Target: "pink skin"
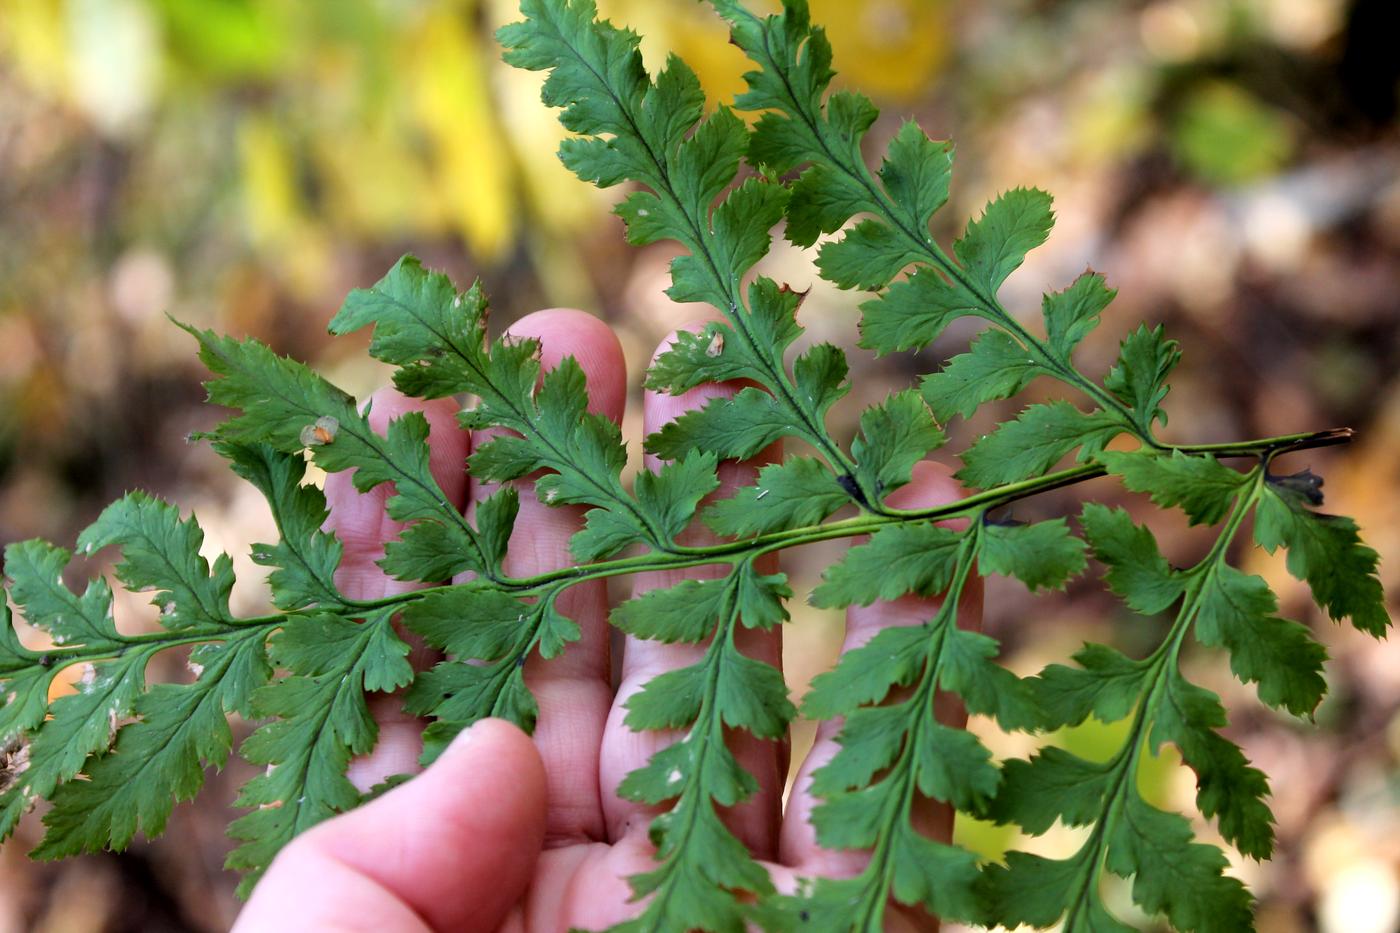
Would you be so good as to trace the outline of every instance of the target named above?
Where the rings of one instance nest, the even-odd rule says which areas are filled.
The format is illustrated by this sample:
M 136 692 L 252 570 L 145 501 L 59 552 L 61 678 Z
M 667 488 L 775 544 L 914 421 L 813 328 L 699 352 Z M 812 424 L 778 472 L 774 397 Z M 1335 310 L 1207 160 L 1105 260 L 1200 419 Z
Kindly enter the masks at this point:
M 653 675 L 693 662 L 697 647 L 626 640 L 619 691 L 612 691 L 606 588 L 599 582 L 576 585 L 562 596 L 559 607 L 581 625 L 582 640 L 553 662 L 527 664 L 526 677 L 541 706 L 533 740 L 505 721 L 485 720 L 468 729 L 422 776 L 363 807 L 324 823 L 295 840 L 279 855 L 237 921 L 235 931 L 360 930 L 395 933 L 426 931 L 543 931 L 604 927 L 637 914 L 625 877 L 654 867 L 646 832 L 653 810 L 617 797 L 616 784 L 672 737 L 631 732 L 623 725 L 625 699 Z M 792 890 L 800 877 L 858 873 L 864 855 L 820 849 L 807 818 L 814 804 L 808 792 L 811 771 L 835 754 L 837 723 L 823 723 L 784 813 L 781 796 L 789 758 L 786 745 L 736 734 L 734 751 L 761 783 L 757 796 L 726 815 L 728 825 L 768 867 L 779 889 Z M 621 420 L 626 392 L 625 364 L 617 339 L 607 325 L 580 311 L 553 308 L 521 319 L 510 332 L 541 339 L 546 369 L 572 354 L 588 376 L 590 410 Z M 384 487 L 359 495 L 342 473 L 327 480 L 330 522 L 346 547 L 338 581 L 347 595 L 366 599 L 407 587 L 385 577 L 374 563 L 399 529 L 383 515 Z M 386 391 L 375 396 L 372 419 L 381 430 L 390 418 L 415 407 L 425 411 L 432 428 L 433 472 L 448 496 L 468 510 L 491 490 L 471 481 L 460 468 L 475 440 L 455 427 L 451 401 L 423 403 Z M 567 540 L 581 524 L 580 509 L 544 507 L 525 489 L 508 559 L 510 573 L 524 577 L 567 565 Z M 377 697 L 372 705 L 382 730 L 376 751 L 352 764 L 351 779 L 366 788 L 388 774 L 415 771 L 422 723 L 402 714 L 394 697 Z M 844 651 L 862 644 L 883 627 L 916 624 L 932 616 L 938 601 L 906 598 L 849 611 Z M 919 463 L 912 483 L 891 496 L 891 505 L 917 508 L 954 500 L 960 492 L 945 467 Z M 647 433 L 711 397 L 735 391 L 734 386 L 708 385 L 678 397 L 646 394 L 644 418 Z M 777 664 L 781 656 L 781 631 L 743 633 L 744 652 Z M 916 817 L 929 833 L 946 838 L 952 816 L 945 808 L 925 801 Z M 711 567 L 638 577 L 636 592 L 714 573 Z M 937 924 L 919 912 L 891 909 L 890 929 L 932 930 Z M 719 498 L 751 479 L 755 465 L 724 464 Z M 976 626 L 981 616 L 981 587 L 974 587 L 959 612 L 960 624 Z M 951 703 L 944 721 L 963 722 L 961 710 Z M 698 527 L 689 533 L 695 542 L 713 540 Z M 416 661 L 430 664 L 431 652 L 420 650 Z

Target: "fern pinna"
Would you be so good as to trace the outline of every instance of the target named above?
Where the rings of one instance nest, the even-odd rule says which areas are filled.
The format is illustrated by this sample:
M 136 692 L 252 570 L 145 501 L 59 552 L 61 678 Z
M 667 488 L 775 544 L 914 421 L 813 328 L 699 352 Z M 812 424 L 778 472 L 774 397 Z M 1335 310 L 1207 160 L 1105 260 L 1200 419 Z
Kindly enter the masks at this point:
M 669 296 L 713 305 L 723 320 L 681 336 L 648 370 L 647 387 L 675 394 L 714 380 L 748 380 L 748 388 L 687 414 L 645 440 L 666 465 L 624 485 L 625 448 L 616 423 L 588 412 L 582 370 L 572 358 L 542 375 L 536 342 L 488 336 L 485 298 L 404 257 L 378 284 L 352 293 L 329 326 L 337 335 L 373 326 L 372 356 L 396 367 L 396 387 L 415 398 L 469 397 L 462 426 L 506 429 L 469 458 L 472 477 L 503 485 L 467 520 L 429 473 L 426 419 L 407 413 L 378 433 L 352 397 L 260 343 L 195 331 L 214 403 L 236 410 L 207 439 L 269 501 L 281 540 L 255 547 L 276 612 L 248 619 L 230 612 L 231 561 L 202 559 L 197 520 L 139 491 L 114 503 L 77 540 L 83 554 L 118 547 L 117 581 L 153 596 L 161 628 L 132 636 L 114 626 L 110 585 L 99 577 L 78 594 L 61 583 L 69 552 L 35 539 L 5 548 L 9 601 L 53 643 L 42 651 L 22 644 L 0 600 L 6 765 L 0 811 L 4 834 L 41 797 L 51 802 L 39 858 L 125 847 L 139 831 L 153 836 L 231 752 L 230 713 L 261 722 L 239 754 L 270 769 L 243 788 L 230 863 L 252 884 L 280 847 L 305 828 L 362 802 L 345 769 L 377 739 L 366 696 L 405 688 L 407 710 L 429 718 L 426 760 L 471 721 L 497 715 L 532 729 L 537 713 L 521 661 L 566 653 L 580 631 L 555 605 L 576 583 L 648 570 L 717 565 L 724 573 L 623 602 L 610 621 L 633 637 L 706 645 L 695 664 L 657 677 L 628 703 L 631 729 L 678 729 L 681 737 L 624 780 L 617 793 L 664 809 L 653 825 L 655 868 L 630 880 L 640 904 L 632 929 L 880 929 L 890 899 L 971 923 L 1129 930 L 1100 900 L 1101 873 L 1130 877 L 1133 901 L 1181 930 L 1247 930 L 1252 900 L 1217 847 L 1196 841 L 1187 818 L 1144 801 L 1135 778 L 1143 758 L 1170 742 L 1196 774 L 1198 809 L 1243 856 L 1266 859 L 1274 847 L 1267 779 L 1225 735 L 1221 699 L 1185 678 L 1178 659 L 1188 639 L 1227 650 L 1232 670 L 1270 706 L 1308 717 L 1323 697 L 1325 653 L 1302 624 L 1281 618 L 1270 587 L 1226 561 L 1237 539 L 1278 550 L 1329 616 L 1380 638 L 1389 626 L 1375 565 L 1352 520 L 1320 512 L 1320 478 L 1273 471 L 1279 453 L 1346 441 L 1345 430 L 1211 445 L 1166 445 L 1155 436 L 1179 347 L 1157 326 L 1134 329 L 1101 380 L 1079 370 L 1073 354 L 1115 295 L 1093 272 L 1045 296 L 1038 328 L 1002 307 L 998 288 L 1053 226 L 1050 196 L 1016 188 L 991 201 L 948 250 L 930 235 L 930 219 L 947 199 L 953 149 L 905 122 L 872 172 L 862 152 L 877 110 L 858 92 L 830 92 L 831 48 L 800 0 L 762 18 L 734 0 L 711 0 L 754 67 L 734 104 L 709 110 L 694 72 L 674 56 L 654 78 L 644 71 L 635 34 L 596 19 L 592 0 L 522 0 L 523 20 L 498 33 L 509 64 L 548 73 L 542 96 L 572 133 L 559 156 L 576 175 L 603 188 L 632 183 L 617 208 L 632 244 L 679 243 Z M 781 672 L 736 648 L 736 631 L 782 624 L 790 588 L 759 559 L 796 544 L 868 535 L 827 571 L 812 600 L 824 608 L 943 593 L 943 609 L 917 626 L 888 628 L 817 679 L 802 706 L 805 716 L 842 719 L 839 753 L 815 774 L 817 839 L 827 847 L 871 850 L 864 871 L 781 894 L 720 817 L 757 786 L 725 744 L 725 729 L 780 738 L 796 714 Z M 1105 583 L 1134 613 L 1172 618 L 1160 645 L 1140 659 L 1096 643 L 1024 680 L 997 664 L 998 643 L 954 624 L 959 598 L 974 575 L 1003 574 L 1051 590 L 1086 570 L 1090 554 L 1106 568 Z M 816 249 L 818 274 L 843 289 L 863 292 L 860 345 L 881 355 L 924 348 L 959 316 L 990 325 L 936 373 L 866 409 L 849 444 L 828 431 L 827 411 L 850 390 L 843 351 L 820 343 L 792 358 L 801 292 L 753 272 L 779 224 L 792 245 Z M 407 526 L 380 563 L 391 576 L 429 586 L 369 601 L 346 598 L 333 580 L 341 555 L 321 492 L 304 482 L 307 454 L 325 472 L 352 470 L 358 489 L 393 483 L 388 515 Z M 1078 516 L 1024 524 L 990 518 L 1020 499 L 1106 474 L 1219 534 L 1199 563 L 1175 568 L 1124 510 L 1088 502 Z M 958 453 L 966 498 L 934 509 L 896 509 L 887 499 L 946 438 L 941 426 L 1042 377 L 1061 381 L 1077 400 L 1032 405 Z M 993 863 L 918 831 L 909 816 L 918 795 L 1039 835 L 1056 823 L 1090 829 L 1075 854 L 1056 860 L 1013 850 Z M 1026 760 L 997 761 L 974 735 L 936 721 L 934 691 L 945 691 L 1006 729 L 1042 733 L 1089 719 L 1129 723 L 1116 755 L 1092 762 L 1050 745 Z M 532 491 L 547 505 L 584 505 L 587 523 L 571 542 L 575 566 L 522 580 L 502 565 L 520 500 L 512 481 L 540 471 Z M 721 460 L 749 457 L 782 437 L 800 438 L 812 452 L 763 467 L 754 485 L 702 508 Z M 159 651 L 192 646 L 193 683 L 146 685 L 146 666 Z M 395 620 L 447 655 L 431 671 L 415 672 Z M 90 666 L 77 692 L 48 701 L 53 679 L 73 665 Z M 698 519 L 725 543 L 691 547 L 678 536 Z

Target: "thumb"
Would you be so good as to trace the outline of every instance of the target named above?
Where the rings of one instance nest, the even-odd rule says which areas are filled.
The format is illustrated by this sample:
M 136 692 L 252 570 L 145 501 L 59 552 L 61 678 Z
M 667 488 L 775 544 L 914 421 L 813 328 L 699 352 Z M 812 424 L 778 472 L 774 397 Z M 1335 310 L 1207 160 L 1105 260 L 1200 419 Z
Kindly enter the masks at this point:
M 545 813 L 545 774 L 533 742 L 515 726 L 501 720 L 486 719 L 465 730 L 427 771 L 365 806 L 328 821 L 299 837 L 278 855 L 240 917 L 234 931 L 264 931 L 351 928 L 411 933 L 426 930 L 495 930 L 529 885 L 543 841 Z

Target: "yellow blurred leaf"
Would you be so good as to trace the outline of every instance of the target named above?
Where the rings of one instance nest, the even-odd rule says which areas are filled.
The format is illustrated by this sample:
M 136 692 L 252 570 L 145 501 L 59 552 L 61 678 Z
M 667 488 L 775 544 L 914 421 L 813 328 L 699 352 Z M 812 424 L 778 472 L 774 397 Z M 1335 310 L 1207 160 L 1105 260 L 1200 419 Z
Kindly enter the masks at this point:
M 0 0 L 0 51 L 8 61 L 13 62 L 24 81 L 38 91 L 55 96 L 64 95 L 68 88 L 69 66 L 69 51 L 61 0 Z
M 243 172 L 245 212 L 251 238 L 259 245 L 274 245 L 285 241 L 297 226 L 298 212 L 292 160 L 274 122 L 264 116 L 250 116 L 239 127 L 239 146 Z
M 329 264 L 328 232 L 307 217 L 297 190 L 295 162 L 290 147 L 276 123 L 270 117 L 255 115 L 245 119 L 239 126 L 238 139 L 242 166 L 245 214 L 249 237 L 255 246 L 274 259 L 296 291 L 305 297 L 317 294 L 326 276 Z
M 857 88 L 876 99 L 911 100 L 925 95 L 947 56 L 950 34 L 948 19 L 949 5 L 943 0 L 870 0 L 854 3 L 849 0 L 811 0 L 813 20 L 824 25 L 831 40 L 838 83 Z
M 488 260 L 501 256 L 514 237 L 514 203 L 511 168 L 493 111 L 486 80 L 487 68 L 482 51 L 469 28 L 475 2 L 462 9 L 438 9 L 423 18 L 405 39 L 404 67 L 409 69 L 411 98 L 422 127 L 432 142 L 431 173 L 435 197 L 445 205 L 452 223 L 479 256 Z
M 406 143 L 407 127 L 389 113 L 337 123 L 333 132 L 318 132 L 310 141 L 325 189 L 323 201 L 331 223 L 364 236 L 373 237 L 399 231 L 417 234 L 438 234 L 449 227 L 449 209 L 438 195 L 422 154 L 414 152 Z

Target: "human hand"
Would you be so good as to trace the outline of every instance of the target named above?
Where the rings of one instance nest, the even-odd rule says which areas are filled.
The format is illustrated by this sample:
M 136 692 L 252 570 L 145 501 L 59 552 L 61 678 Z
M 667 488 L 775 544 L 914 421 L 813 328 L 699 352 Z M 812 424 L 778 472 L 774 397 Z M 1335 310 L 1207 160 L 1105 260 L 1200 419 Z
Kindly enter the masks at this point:
M 654 868 L 647 829 L 656 809 L 619 798 L 618 782 L 676 736 L 657 732 L 635 733 L 623 726 L 626 699 L 657 674 L 696 662 L 704 648 L 626 638 L 616 690 L 605 583 L 596 580 L 572 587 L 559 598 L 558 609 L 578 622 L 583 636 L 558 659 L 527 661 L 525 678 L 541 709 L 533 740 L 505 721 L 482 720 L 467 730 L 422 775 L 358 809 L 324 823 L 298 837 L 277 857 L 238 920 L 234 931 L 374 930 L 383 933 L 474 930 L 549 931 L 606 927 L 639 913 L 625 878 Z M 808 790 L 812 771 L 834 755 L 839 722 L 823 722 L 784 807 L 789 747 L 740 733 L 731 740 L 735 755 L 760 783 L 757 795 L 726 814 L 726 824 L 768 868 L 779 890 L 794 890 L 798 878 L 858 874 L 865 855 L 819 848 L 808 816 L 815 803 Z M 588 376 L 589 410 L 621 420 L 626 392 L 625 364 L 618 340 L 606 324 L 577 310 L 548 310 L 527 316 L 510 329 L 515 336 L 539 338 L 546 370 L 572 354 Z M 357 494 L 345 473 L 327 479 L 330 522 L 345 548 L 337 580 L 346 596 L 370 600 L 412 586 L 389 579 L 374 563 L 400 529 L 383 514 L 387 487 Z M 370 417 L 377 430 L 412 407 L 424 411 L 431 427 L 432 468 L 442 490 L 468 511 L 492 490 L 467 478 L 462 464 L 475 445 L 485 441 L 457 428 L 451 399 L 425 403 L 386 392 L 376 395 Z M 506 566 L 513 575 L 530 576 L 570 565 L 568 539 L 582 524 L 581 508 L 550 508 L 523 493 Z M 373 754 L 352 764 L 350 777 L 364 789 L 392 774 L 416 771 L 423 722 L 403 714 L 394 696 L 374 698 L 381 736 Z M 937 601 L 908 597 L 849 610 L 843 652 L 867 642 L 880 628 L 922 623 L 935 612 Z M 891 495 L 890 504 L 906 508 L 934 506 L 960 497 L 947 469 L 926 461 L 915 469 L 913 482 Z M 736 392 L 734 386 L 706 385 L 677 397 L 647 393 L 643 418 L 646 434 L 715 396 Z M 740 630 L 735 639 L 746 654 L 781 667 L 781 631 Z M 914 818 L 924 832 L 946 840 L 953 815 L 944 806 L 920 799 Z M 704 569 L 636 575 L 636 594 L 713 574 Z M 718 499 L 753 481 L 755 462 L 721 464 Z M 886 916 L 890 928 L 928 930 L 937 926 L 926 914 L 892 907 Z M 980 623 L 981 592 L 975 586 L 958 613 L 963 627 Z M 688 531 L 688 543 L 713 542 L 706 529 Z M 962 716 L 952 703 L 939 718 L 961 724 Z

